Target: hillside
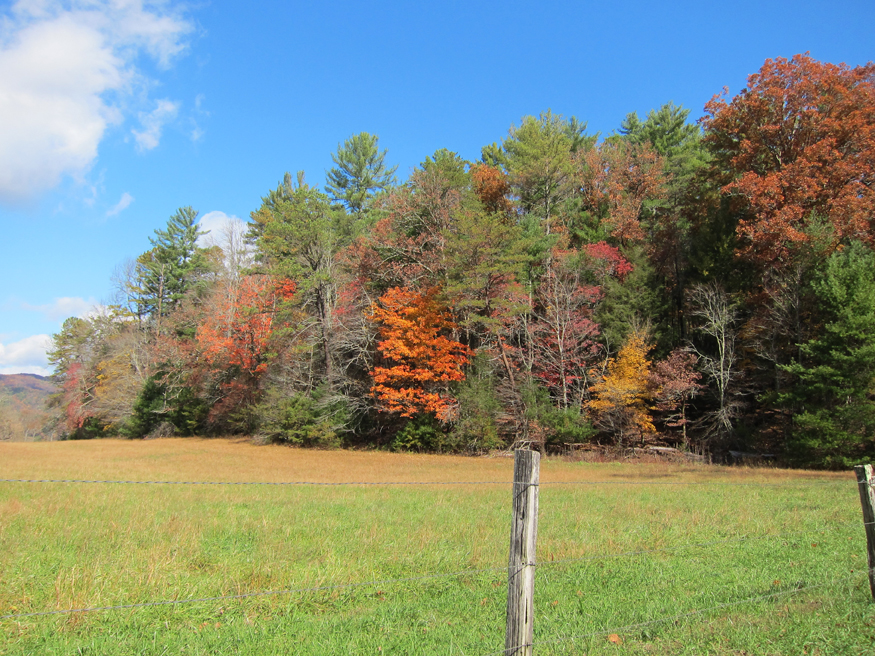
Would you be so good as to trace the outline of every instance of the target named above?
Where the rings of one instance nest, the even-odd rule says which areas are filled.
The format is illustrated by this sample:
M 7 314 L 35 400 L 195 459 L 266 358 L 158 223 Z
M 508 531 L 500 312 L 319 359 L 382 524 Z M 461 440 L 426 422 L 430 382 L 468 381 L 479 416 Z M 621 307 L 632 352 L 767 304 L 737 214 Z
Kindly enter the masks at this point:
M 31 440 L 44 438 L 50 434 L 50 414 L 47 407 L 48 398 L 58 389 L 48 378 L 32 374 L 14 374 L 12 375 L 0 375 L 0 440 Z

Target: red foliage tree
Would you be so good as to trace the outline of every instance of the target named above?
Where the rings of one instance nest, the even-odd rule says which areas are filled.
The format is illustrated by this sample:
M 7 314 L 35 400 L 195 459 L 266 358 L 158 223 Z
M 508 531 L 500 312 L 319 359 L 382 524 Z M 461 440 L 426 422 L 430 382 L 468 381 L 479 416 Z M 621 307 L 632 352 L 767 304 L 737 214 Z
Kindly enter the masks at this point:
M 63 426 L 68 433 L 73 434 L 84 428 L 87 421 L 95 416 L 88 406 L 93 399 L 93 391 L 96 385 L 93 374 L 82 363 L 72 362 L 65 373 L 62 388 L 62 394 L 64 413 Z
M 655 363 L 650 375 L 651 381 L 656 390 L 655 395 L 657 403 L 656 409 L 666 414 L 666 427 L 681 427 L 684 445 L 688 443 L 686 428 L 688 422 L 686 414 L 687 403 L 706 387 L 699 383 L 702 375 L 694 369 L 698 359 L 694 354 L 682 349 L 674 349 L 666 359 Z
M 610 246 L 605 241 L 585 245 L 582 249 L 590 261 L 592 270 L 600 282 L 607 276 L 613 276 L 622 282 L 628 274 L 632 272 L 634 267 L 620 252 L 618 248 Z
M 875 224 L 875 63 L 854 67 L 818 62 L 806 54 L 766 61 L 759 72 L 748 77 L 748 86 L 730 101 L 716 95 L 706 106 L 707 115 L 702 121 L 708 143 L 731 178 L 722 191 L 744 197 L 750 209 L 737 228 L 743 254 L 765 265 L 785 261 L 794 246 L 810 240 L 807 223 L 813 216 L 826 219 L 832 231 L 831 247 L 843 238 L 857 238 L 872 244 Z
M 560 407 L 579 406 L 584 400 L 589 384 L 589 371 L 602 349 L 598 341 L 599 325 L 591 319 L 593 306 L 602 296 L 601 288 L 584 283 L 582 269 L 575 254 L 554 249 L 553 257 L 538 287 L 532 321 L 528 324 L 532 369 L 535 376 L 545 383 Z
M 421 412 L 428 412 L 443 420 L 450 416 L 455 403 L 448 391 L 448 383 L 464 380 L 463 368 L 469 360 L 469 352 L 465 346 L 446 335 L 457 329 L 447 310 L 437 298 L 437 289 L 433 288 L 424 294 L 405 288 L 394 287 L 388 290 L 372 308 L 372 319 L 380 324 L 380 338 L 377 348 L 385 366 L 374 366 L 370 374 L 374 382 L 371 390 L 382 410 L 410 418 Z
M 247 276 L 227 281 L 216 293 L 211 309 L 197 329 L 197 343 L 204 360 L 209 367 L 218 398 L 213 399 L 209 420 L 214 423 L 223 416 L 244 405 L 251 404 L 256 394 L 258 381 L 267 367 L 267 346 L 273 330 L 277 304 L 292 297 L 296 288 L 294 282 L 286 280 L 274 281 L 265 276 Z

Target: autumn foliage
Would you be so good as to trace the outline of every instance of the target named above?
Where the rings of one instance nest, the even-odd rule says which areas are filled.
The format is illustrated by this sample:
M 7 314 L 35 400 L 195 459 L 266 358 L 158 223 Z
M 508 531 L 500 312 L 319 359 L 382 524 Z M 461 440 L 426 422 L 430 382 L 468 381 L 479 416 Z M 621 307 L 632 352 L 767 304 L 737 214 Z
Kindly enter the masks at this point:
M 700 383 L 702 376 L 696 369 L 698 359 L 694 354 L 681 349 L 674 349 L 666 359 L 655 363 L 651 372 L 651 382 L 655 388 L 654 395 L 657 402 L 656 409 L 664 413 L 666 426 L 671 427 L 681 427 L 684 443 L 687 444 L 687 408 L 690 401 L 699 394 L 705 386 Z
M 641 223 L 647 203 L 664 198 L 667 193 L 663 159 L 646 145 L 642 146 L 624 143 L 608 143 L 599 148 L 590 149 L 576 156 L 577 168 L 577 182 L 583 199 L 588 206 L 604 213 L 603 223 L 609 234 L 621 244 L 640 242 L 645 239 L 645 230 Z
M 650 378 L 651 363 L 647 356 L 651 349 L 640 333 L 634 333 L 615 358 L 608 359 L 607 373 L 602 381 L 591 387 L 595 398 L 588 402 L 587 407 L 593 415 L 597 425 L 617 434 L 621 443 L 631 437 L 639 438 L 645 434 L 655 431 L 650 413 L 653 394 Z
M 440 419 L 449 418 L 454 404 L 448 389 L 449 383 L 464 380 L 464 369 L 470 354 L 465 346 L 449 336 L 457 327 L 444 306 L 439 301 L 435 287 L 424 294 L 409 289 L 396 287 L 388 290 L 372 308 L 372 319 L 379 324 L 380 340 L 376 346 L 383 364 L 375 366 L 371 373 L 373 384 L 371 390 L 383 410 L 404 417 L 411 417 L 421 412 L 431 413 Z
M 212 311 L 197 328 L 197 340 L 204 357 L 211 365 L 236 366 L 249 375 L 256 375 L 264 372 L 266 365 L 264 357 L 265 349 L 272 332 L 277 303 L 292 297 L 295 291 L 295 283 L 285 280 L 278 283 L 262 276 L 245 276 L 224 288 L 217 299 Z
M 828 403 L 813 413 L 826 367 L 857 364 L 840 356 L 854 339 L 870 340 L 857 311 L 838 334 L 835 315 L 822 302 L 830 263 L 852 253 L 853 277 L 836 267 L 830 293 L 852 295 L 867 290 L 875 238 L 875 63 L 853 68 L 798 56 L 767 61 L 736 97 L 714 96 L 698 125 L 688 122 L 689 110 L 668 103 L 642 119 L 633 111 L 607 139 L 586 132 L 585 122 L 549 112 L 523 119 L 472 161 L 441 147 L 397 185 L 371 134 L 345 143 L 334 160 L 339 166 L 327 194 L 290 173 L 263 197 L 248 226 L 219 245 L 204 250 L 194 210 L 182 208 L 121 277 L 119 302 L 103 316 L 68 320 L 55 338 L 49 361 L 57 370 L 58 433 L 63 436 L 254 433 L 265 439 L 311 445 L 390 446 L 397 449 L 473 451 L 531 443 L 548 449 L 593 440 L 612 447 L 656 442 L 718 452 L 733 449 L 787 454 L 801 444 L 823 464 L 871 460 L 875 451 L 870 429 L 846 423 L 869 418 L 870 380 L 860 375 L 859 406 Z M 846 426 L 845 453 L 826 461 L 822 424 Z
M 208 420 L 215 424 L 225 424 L 229 415 L 254 402 L 258 395 L 258 384 L 268 365 L 267 356 L 268 344 L 273 332 L 278 306 L 293 297 L 296 287 L 292 281 L 282 279 L 275 281 L 266 276 L 251 275 L 228 281 L 217 290 L 212 308 L 197 328 L 196 339 L 199 352 L 208 368 L 193 371 L 195 382 L 208 389 L 212 401 Z
M 872 244 L 875 215 L 875 64 L 856 67 L 818 62 L 806 54 L 766 61 L 761 70 L 748 78 L 748 87 L 729 101 L 717 95 L 706 105 L 707 116 L 702 120 L 707 140 L 733 178 L 723 187 L 724 192 L 745 198 L 750 210 L 737 226 L 743 254 L 758 261 L 770 263 L 786 260 L 790 249 L 811 239 L 807 224 L 815 217 L 826 219 L 833 233 L 828 245 L 834 245 L 843 239 L 856 238 Z
M 585 245 L 582 250 L 590 260 L 590 265 L 598 280 L 603 281 L 606 276 L 614 276 L 622 282 L 633 270 L 633 266 L 622 254 L 619 249 L 604 242 L 604 241 Z
M 488 212 L 508 213 L 511 209 L 511 204 L 508 198 L 511 191 L 507 177 L 500 169 L 484 164 L 477 164 L 471 167 L 471 174 L 476 194 Z

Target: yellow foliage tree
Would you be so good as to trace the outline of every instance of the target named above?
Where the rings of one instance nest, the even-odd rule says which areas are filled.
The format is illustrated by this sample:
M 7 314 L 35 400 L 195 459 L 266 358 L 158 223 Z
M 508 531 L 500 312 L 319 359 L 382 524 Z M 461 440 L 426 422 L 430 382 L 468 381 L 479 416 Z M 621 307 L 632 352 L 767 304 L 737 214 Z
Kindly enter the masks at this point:
M 650 369 L 651 363 L 647 356 L 651 348 L 640 333 L 632 333 L 626 344 L 620 351 L 616 359 L 609 359 L 607 367 L 607 374 L 603 380 L 591 388 L 594 398 L 585 405 L 592 415 L 594 424 L 599 428 L 616 436 L 618 446 L 622 446 L 623 442 L 630 438 L 642 439 L 644 434 L 655 432 L 649 411 L 653 392 L 650 380 Z

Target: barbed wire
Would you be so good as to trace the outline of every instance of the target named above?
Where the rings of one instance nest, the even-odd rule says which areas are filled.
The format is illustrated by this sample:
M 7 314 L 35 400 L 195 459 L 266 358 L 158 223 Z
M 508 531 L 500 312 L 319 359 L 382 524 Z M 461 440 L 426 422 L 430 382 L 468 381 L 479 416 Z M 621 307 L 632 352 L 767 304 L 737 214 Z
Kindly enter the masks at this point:
M 483 485 L 502 485 L 521 484 L 513 481 L 358 481 L 336 482 L 302 481 L 148 481 L 126 480 L 76 479 L 24 479 L 2 478 L 0 482 L 11 483 L 46 483 L 160 485 L 251 486 L 423 486 L 443 485 L 450 486 Z M 642 485 L 665 486 L 678 485 L 701 486 L 713 485 L 739 487 L 768 487 L 772 486 L 783 487 L 813 487 L 847 482 L 843 481 L 789 482 L 769 482 L 743 483 L 716 481 L 540 481 L 540 486 L 567 485 L 597 486 L 602 485 Z M 529 486 L 534 484 L 522 483 Z
M 812 487 L 849 482 L 844 480 L 833 481 L 779 482 L 763 482 L 749 483 L 727 482 L 715 480 L 709 481 L 541 481 L 541 485 L 679 485 L 702 486 L 714 485 L 740 487 L 781 487 L 785 486 L 800 487 Z
M 643 622 L 605 629 L 587 633 L 541 640 L 535 640 L 531 643 L 523 644 L 488 653 L 482 656 L 492 656 L 500 654 L 514 654 L 525 647 L 569 641 L 581 640 L 605 635 L 626 633 L 653 625 L 705 614 L 713 611 L 784 596 L 789 596 L 795 594 L 836 584 L 840 584 L 860 578 L 859 573 L 844 578 L 808 586 L 794 588 L 756 596 L 737 601 L 724 603 L 702 609 L 697 609 L 688 612 L 650 620 Z
M 258 481 L 238 482 L 216 481 L 148 481 L 114 480 L 62 479 L 0 479 L 0 482 L 27 483 L 66 483 L 89 484 L 123 484 L 146 485 L 215 485 L 244 486 L 248 485 L 269 486 L 375 486 L 432 485 L 509 485 L 513 481 L 416 481 L 412 482 L 400 481 L 376 481 L 333 482 L 299 481 L 269 482 Z

